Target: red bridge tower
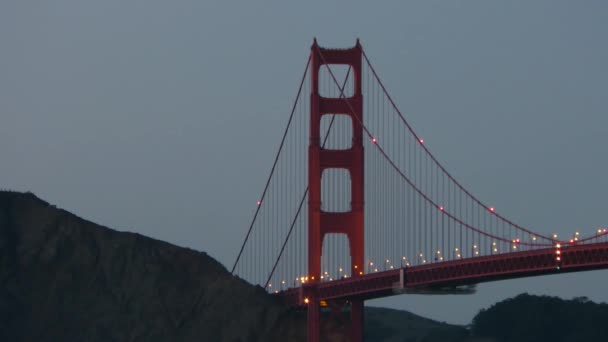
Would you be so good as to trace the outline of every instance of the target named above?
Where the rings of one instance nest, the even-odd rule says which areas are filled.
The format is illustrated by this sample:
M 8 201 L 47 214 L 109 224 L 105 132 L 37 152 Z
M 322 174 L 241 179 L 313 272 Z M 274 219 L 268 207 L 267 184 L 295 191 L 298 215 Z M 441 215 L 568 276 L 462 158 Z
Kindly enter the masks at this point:
M 311 85 L 309 163 L 308 167 L 309 187 L 308 274 L 310 281 L 310 295 L 308 307 L 308 341 L 318 341 L 320 332 L 320 314 L 319 301 L 315 295 L 314 284 L 320 280 L 322 247 L 325 235 L 331 233 L 345 234 L 348 239 L 351 258 L 351 276 L 362 275 L 365 268 L 364 261 L 364 160 L 363 135 L 363 115 L 362 76 L 361 68 L 362 60 L 362 50 L 358 40 L 354 48 L 346 49 L 329 49 L 319 47 L 315 39 L 311 49 Z M 351 181 L 351 210 L 347 212 L 326 212 L 321 209 L 321 180 L 324 169 L 348 169 Z M 354 88 L 352 97 L 344 98 L 326 98 L 319 95 L 319 75 L 320 67 L 325 64 L 330 65 L 349 65 L 354 75 Z M 321 117 L 327 114 L 341 114 L 350 116 L 352 124 L 352 146 L 345 150 L 330 150 L 321 147 Z M 351 299 L 351 340 L 356 342 L 363 341 L 363 299 Z

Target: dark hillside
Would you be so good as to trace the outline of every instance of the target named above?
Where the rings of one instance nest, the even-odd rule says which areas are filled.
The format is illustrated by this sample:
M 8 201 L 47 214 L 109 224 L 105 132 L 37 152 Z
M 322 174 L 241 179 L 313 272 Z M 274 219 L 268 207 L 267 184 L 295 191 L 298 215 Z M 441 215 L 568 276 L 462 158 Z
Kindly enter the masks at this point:
M 427 319 L 405 311 L 373 307 L 366 307 L 365 318 L 365 341 L 372 341 L 399 342 L 405 341 L 412 342 L 428 342 L 432 341 L 453 342 L 468 341 L 469 331 L 463 327 L 442 323 Z
M 63 210 L 59 210 L 31 194 L 0 192 L 0 341 L 248 341 L 252 340 L 281 341 L 287 336 L 303 334 L 292 314 L 262 290 L 231 276 L 224 267 L 204 253 L 182 248 L 136 234 L 119 232 L 87 222 Z
M 537 342 L 542 341 L 559 342 L 582 341 L 608 341 L 608 304 L 603 303 L 599 304 L 590 301 L 584 297 L 576 298 L 572 300 L 565 300 L 555 297 L 522 294 L 500 302 L 481 312 L 474 318 L 472 328 L 474 335 L 479 336 L 492 336 L 498 341 Z
M 84 220 L 64 210 L 58 209 L 30 193 L 0 192 L 0 341 L 208 341 L 305 341 L 305 313 L 289 310 L 261 289 L 232 276 L 223 266 L 204 253 L 182 248 L 137 234 L 115 231 Z M 385 309 L 369 308 L 366 315 L 366 341 L 461 341 L 466 329 L 436 322 L 405 312 Z M 336 322 L 323 318 L 323 332 L 326 341 L 342 341 L 342 330 L 349 322 L 346 316 Z

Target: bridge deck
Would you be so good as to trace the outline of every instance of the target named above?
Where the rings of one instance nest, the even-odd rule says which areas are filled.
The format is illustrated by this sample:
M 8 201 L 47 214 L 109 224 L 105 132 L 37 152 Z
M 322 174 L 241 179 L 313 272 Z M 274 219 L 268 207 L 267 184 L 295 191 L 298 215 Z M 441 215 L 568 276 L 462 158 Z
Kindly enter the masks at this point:
M 390 270 L 332 281 L 305 284 L 301 287 L 288 289 L 279 293 L 289 306 L 299 306 L 306 305 L 305 300 L 311 297 L 314 291 L 320 301 L 343 300 L 355 298 L 371 299 L 400 294 L 406 291 L 435 291 L 497 280 L 608 268 L 608 242 L 580 245 L 563 245 L 560 249 L 560 261 L 557 260 L 556 248 L 549 248 L 470 258 Z

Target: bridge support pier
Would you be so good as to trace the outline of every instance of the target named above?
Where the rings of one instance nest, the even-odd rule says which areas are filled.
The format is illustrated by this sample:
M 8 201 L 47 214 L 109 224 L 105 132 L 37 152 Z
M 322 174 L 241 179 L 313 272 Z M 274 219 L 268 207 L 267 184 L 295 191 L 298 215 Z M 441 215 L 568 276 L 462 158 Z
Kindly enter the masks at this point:
M 319 303 L 317 299 L 313 297 L 310 301 L 308 305 L 307 312 L 307 342 L 320 342 L 320 308 Z
M 364 328 L 364 304 L 363 300 L 358 299 L 350 300 L 350 317 L 351 321 L 348 333 L 351 342 L 363 342 Z M 321 312 L 318 298 L 315 293 L 310 293 L 309 302 L 307 308 L 307 342 L 319 342 L 321 330 L 320 327 L 320 316 Z
M 364 305 L 363 300 L 355 299 L 351 301 L 351 319 L 350 334 L 351 342 L 363 342 L 364 324 Z

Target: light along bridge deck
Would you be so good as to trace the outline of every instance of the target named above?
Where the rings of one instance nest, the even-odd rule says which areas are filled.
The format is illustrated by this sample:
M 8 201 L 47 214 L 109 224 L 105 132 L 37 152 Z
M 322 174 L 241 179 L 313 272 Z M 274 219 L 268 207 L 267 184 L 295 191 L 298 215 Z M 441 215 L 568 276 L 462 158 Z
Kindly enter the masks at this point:
M 469 289 L 458 290 L 457 287 L 504 279 L 601 269 L 608 268 L 608 242 L 591 244 L 577 245 L 558 245 L 554 248 L 549 248 L 477 257 L 387 270 L 331 281 L 306 283 L 298 288 L 291 288 L 276 294 L 284 299 L 286 304 L 293 307 L 308 305 L 308 298 L 316 297 L 319 301 L 337 301 L 355 298 L 372 299 L 396 295 L 409 292 L 439 294 L 445 291 L 449 293 L 471 293 Z

